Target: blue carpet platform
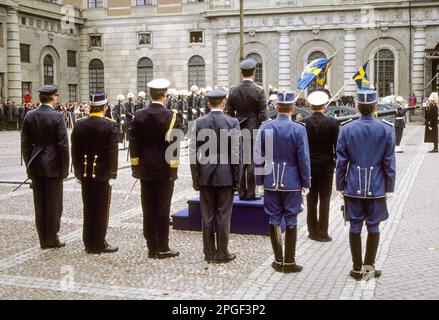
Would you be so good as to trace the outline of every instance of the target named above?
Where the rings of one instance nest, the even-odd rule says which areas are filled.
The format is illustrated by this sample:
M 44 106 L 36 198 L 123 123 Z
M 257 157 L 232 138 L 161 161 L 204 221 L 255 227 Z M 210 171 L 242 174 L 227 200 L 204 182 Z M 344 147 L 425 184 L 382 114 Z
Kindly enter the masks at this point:
M 263 206 L 263 200 L 249 201 L 241 201 L 238 196 L 235 196 L 234 201 L 231 222 L 231 233 L 261 235 L 269 236 L 269 227 L 268 225 L 269 217 L 265 212 Z M 181 211 L 177 212 L 172 215 L 173 225 L 173 229 L 178 230 L 197 231 L 201 231 L 201 221 L 200 202 L 199 198 L 188 200 L 188 208 Z M 286 227 L 282 224 L 282 230 Z

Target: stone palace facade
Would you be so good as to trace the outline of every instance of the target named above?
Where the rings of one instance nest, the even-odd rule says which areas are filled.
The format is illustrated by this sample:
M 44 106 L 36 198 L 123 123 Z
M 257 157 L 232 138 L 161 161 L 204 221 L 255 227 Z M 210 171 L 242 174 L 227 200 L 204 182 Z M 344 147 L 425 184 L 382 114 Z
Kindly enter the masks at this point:
M 146 83 L 153 78 L 168 78 L 176 89 L 186 89 L 194 83 L 201 87 L 218 85 L 229 87 L 239 81 L 239 0 L 0 0 L 0 99 L 9 98 L 21 103 L 23 93 L 29 91 L 36 98 L 39 85 L 53 83 L 59 85 L 61 101 L 87 101 L 90 92 L 105 90 L 113 102 L 117 95 L 146 90 Z M 350 79 L 363 62 L 369 60 L 368 73 L 371 83 L 378 89 L 380 96 L 393 94 L 407 96 L 411 90 L 419 97 L 439 88 L 438 80 L 424 88 L 439 70 L 439 1 L 351 0 L 244 0 L 244 49 L 246 57 L 252 57 L 258 61 L 256 81 L 268 90 L 268 85 L 295 89 L 297 80 L 306 64 L 314 58 L 335 56 L 327 81 L 330 91 L 335 94 L 346 83 L 344 95 L 353 95 L 356 85 Z

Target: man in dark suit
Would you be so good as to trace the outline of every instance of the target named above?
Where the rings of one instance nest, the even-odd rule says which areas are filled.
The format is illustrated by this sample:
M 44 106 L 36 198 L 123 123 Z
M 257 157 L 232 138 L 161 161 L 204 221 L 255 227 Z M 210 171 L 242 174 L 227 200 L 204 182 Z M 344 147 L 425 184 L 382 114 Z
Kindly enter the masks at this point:
M 10 131 L 13 127 L 13 120 L 12 107 L 9 98 L 4 106 L 4 113 L 6 130 Z
M 114 183 L 117 176 L 118 158 L 118 136 L 119 132 L 115 120 L 104 117 L 107 108 L 106 104 L 107 100 L 105 93 L 98 93 L 90 95 L 90 116 L 79 121 L 75 126 L 71 135 L 72 151 L 72 160 L 76 178 L 80 181 L 82 189 L 82 196 L 84 208 L 84 221 L 83 240 L 87 253 L 109 253 L 116 252 L 119 248 L 108 245 L 105 239 L 108 224 L 111 195 L 111 187 Z
M 224 114 L 226 92 L 218 89 L 208 93 L 209 114 L 196 120 L 191 131 L 190 163 L 194 189 L 200 192 L 200 202 L 202 219 L 203 241 L 203 249 L 206 261 L 219 263 L 231 261 L 236 258 L 236 254 L 229 254 L 228 246 L 234 191 L 238 190 L 240 174 L 240 149 L 239 142 L 240 130 L 238 120 L 229 117 Z M 207 132 L 209 141 L 205 142 L 200 135 L 200 131 L 203 136 Z M 214 140 L 214 144 L 206 151 L 204 146 L 206 142 L 210 146 Z M 215 229 L 216 231 L 216 242 L 215 239 Z
M 253 155 L 256 136 L 253 131 L 259 128 L 262 122 L 267 120 L 266 105 L 266 97 L 263 88 L 254 83 L 254 78 L 256 70 L 256 62 L 252 59 L 247 59 L 240 63 L 241 72 L 244 79 L 241 83 L 231 88 L 227 102 L 226 109 L 226 114 L 238 118 L 243 137 L 243 165 L 240 183 L 239 196 L 241 200 L 257 200 L 256 194 L 254 170 L 254 159 Z
M 144 236 L 147 242 L 149 258 L 169 258 L 178 256 L 180 252 L 169 249 L 169 219 L 171 202 L 174 188 L 174 182 L 177 178 L 179 142 L 173 138 L 174 129 L 181 129 L 181 119 L 176 111 L 174 112 L 166 108 L 165 103 L 166 95 L 170 82 L 165 79 L 154 79 L 147 84 L 150 89 L 150 95 L 153 101 L 148 107 L 137 111 L 129 129 L 131 162 L 133 177 L 141 180 L 141 197 L 144 220 Z M 169 153 L 170 148 L 176 149 Z
M 45 85 L 39 89 L 41 103 L 40 107 L 27 113 L 24 120 L 21 136 L 21 145 L 23 157 L 27 167 L 28 178 L 32 180 L 36 220 L 36 225 L 42 249 L 63 247 L 64 243 L 59 241 L 58 235 L 63 207 L 63 180 L 68 176 L 69 162 L 69 149 L 67 132 L 64 119 L 62 114 L 54 110 L 57 100 L 57 87 L 52 85 Z
M 336 147 L 339 129 L 337 121 L 333 118 L 324 115 L 325 106 L 330 97 L 324 92 L 320 91 L 315 91 L 309 95 L 308 101 L 313 112 L 312 116 L 302 120 L 306 125 L 310 152 L 311 164 L 311 174 L 312 184 L 309 192 L 307 196 L 307 221 L 309 238 L 316 241 L 327 242 L 333 240 L 328 234 L 328 228 L 330 205 L 330 197 L 331 199 L 336 153 Z

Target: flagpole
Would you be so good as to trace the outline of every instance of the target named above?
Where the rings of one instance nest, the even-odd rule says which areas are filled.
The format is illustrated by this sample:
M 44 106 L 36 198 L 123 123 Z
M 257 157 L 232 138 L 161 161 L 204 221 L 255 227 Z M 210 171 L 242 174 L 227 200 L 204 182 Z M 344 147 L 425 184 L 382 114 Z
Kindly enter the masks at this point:
M 302 89 L 296 97 L 294 101 L 295 103 L 297 101 L 304 91 L 304 89 Z
M 346 86 L 349 82 L 352 79 L 349 79 L 349 80 L 345 82 L 341 89 L 332 97 L 331 98 L 325 106 L 325 108 L 332 103 L 335 99 Z

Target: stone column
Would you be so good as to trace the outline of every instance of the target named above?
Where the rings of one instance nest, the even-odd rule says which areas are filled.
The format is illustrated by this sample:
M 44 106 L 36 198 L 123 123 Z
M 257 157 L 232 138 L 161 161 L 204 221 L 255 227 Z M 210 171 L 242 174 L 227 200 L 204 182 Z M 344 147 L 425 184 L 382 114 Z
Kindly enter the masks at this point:
M 8 96 L 11 100 L 17 103 L 21 103 L 22 99 L 21 78 L 21 71 L 20 48 L 19 34 L 18 13 L 18 7 L 9 6 L 7 9 L 7 56 L 8 88 Z
M 220 86 L 229 87 L 229 76 L 228 57 L 227 38 L 227 34 L 224 32 L 218 32 L 217 37 L 217 69 L 216 84 Z
M 426 43 L 426 37 L 425 26 L 416 26 L 415 29 L 413 43 L 412 80 L 412 90 L 418 98 L 419 102 L 424 93 L 424 62 Z
M 283 88 L 287 88 L 291 89 L 291 83 L 290 60 L 290 44 L 289 31 L 279 31 L 280 36 L 279 37 L 279 51 L 278 49 L 279 58 L 278 65 L 279 63 L 278 78 L 278 87 Z
M 343 84 L 347 83 L 347 84 L 344 90 L 344 95 L 350 95 L 355 96 L 356 92 L 356 85 L 352 78 L 357 70 L 356 59 L 356 41 L 355 28 L 349 28 L 345 29 L 344 42 L 344 80 Z

